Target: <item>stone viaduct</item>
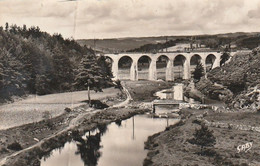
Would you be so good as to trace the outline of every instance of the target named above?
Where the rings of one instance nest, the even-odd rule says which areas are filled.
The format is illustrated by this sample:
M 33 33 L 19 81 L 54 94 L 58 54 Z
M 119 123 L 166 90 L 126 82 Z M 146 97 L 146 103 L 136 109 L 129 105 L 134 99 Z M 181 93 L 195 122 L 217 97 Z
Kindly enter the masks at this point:
M 217 67 L 220 66 L 220 61 L 222 53 L 221 52 L 213 51 L 204 52 L 206 51 L 202 52 L 170 52 L 148 53 L 128 53 L 108 54 L 104 54 L 104 56 L 109 58 L 112 62 L 112 72 L 114 76 L 114 79 L 120 79 L 118 76 L 119 66 L 119 62 L 121 58 L 126 57 L 130 58 L 132 62 L 131 61 L 130 74 L 130 80 L 138 80 L 138 61 L 139 61 L 141 57 L 147 57 L 149 60 L 148 75 L 148 80 L 157 80 L 157 72 L 156 63 L 161 56 L 165 57 L 167 59 L 166 64 L 166 69 L 165 73 L 166 81 L 172 81 L 175 79 L 174 72 L 174 62 L 177 57 L 181 57 L 181 61 L 183 69 L 183 74 L 182 78 L 187 79 L 191 78 L 191 59 L 194 57 L 200 58 L 199 59 L 204 68 L 204 69 L 206 73 L 206 62 L 208 58 L 211 58 L 211 63 L 212 61 L 211 67 L 212 69 Z M 232 56 L 236 53 L 231 51 L 230 56 Z

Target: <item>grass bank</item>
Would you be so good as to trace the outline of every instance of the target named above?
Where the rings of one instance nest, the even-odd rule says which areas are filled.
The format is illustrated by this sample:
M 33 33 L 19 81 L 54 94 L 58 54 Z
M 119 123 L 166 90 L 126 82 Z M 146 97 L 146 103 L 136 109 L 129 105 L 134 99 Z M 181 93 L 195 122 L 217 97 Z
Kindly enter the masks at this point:
M 209 126 L 209 130 L 213 130 L 213 134 L 216 138 L 216 145 L 211 149 L 213 153 L 205 156 L 199 155 L 200 147 L 189 143 L 188 139 L 192 138 L 196 128 L 200 128 L 198 124 L 194 123 L 197 118 L 204 114 L 204 119 L 210 122 L 218 122 L 224 124 L 248 125 L 258 127 L 260 127 L 259 122 L 260 114 L 255 112 L 231 112 L 233 113 L 224 112 L 218 113 L 211 110 L 190 110 L 182 110 L 182 121 L 176 125 L 170 127 L 165 131 L 156 134 L 148 138 L 146 143 L 146 147 L 149 151 L 148 155 L 144 162 L 144 165 L 169 165 L 173 166 L 186 165 L 196 165 L 203 166 L 218 165 L 220 166 L 227 165 L 231 166 L 236 165 L 246 166 L 247 165 L 260 165 L 260 132 L 243 130 L 231 127 L 222 127 L 225 125 L 213 126 Z M 253 144 L 252 148 L 247 152 L 243 151 L 238 154 L 237 146 L 247 144 L 245 143 L 252 142 Z
M 125 81 L 125 86 L 129 91 L 135 103 L 136 102 L 148 102 L 152 101 L 157 98 L 153 95 L 153 94 L 158 91 L 165 89 L 171 88 L 174 84 L 174 82 L 155 81 L 151 81 L 141 80 L 139 81 Z

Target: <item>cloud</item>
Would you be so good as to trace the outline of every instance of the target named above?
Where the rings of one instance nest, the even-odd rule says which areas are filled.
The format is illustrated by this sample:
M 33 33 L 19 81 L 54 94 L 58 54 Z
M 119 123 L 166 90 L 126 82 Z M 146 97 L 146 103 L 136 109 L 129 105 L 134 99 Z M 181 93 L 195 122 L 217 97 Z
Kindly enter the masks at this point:
M 260 0 L 204 0 L 165 0 L 161 1 L 155 0 L 82 0 L 75 1 L 61 0 L 2 0 L 0 3 L 0 24 L 2 25 L 7 22 L 19 24 L 38 25 L 42 29 L 51 33 L 58 32 L 62 33 L 65 37 L 86 38 L 103 38 L 116 37 L 139 36 L 173 35 L 177 35 L 232 32 L 239 31 L 258 31 L 260 24 L 254 20 L 260 18 Z
M 248 11 L 248 17 L 251 18 L 255 18 L 259 19 L 260 17 L 260 3 L 258 4 L 256 9 L 251 9 L 253 10 Z

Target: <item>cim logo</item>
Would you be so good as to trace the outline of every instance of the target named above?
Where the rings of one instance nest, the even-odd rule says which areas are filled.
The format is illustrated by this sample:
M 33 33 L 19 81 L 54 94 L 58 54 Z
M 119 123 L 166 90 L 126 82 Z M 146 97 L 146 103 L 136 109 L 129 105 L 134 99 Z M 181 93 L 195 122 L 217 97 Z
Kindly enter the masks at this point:
M 237 148 L 237 153 L 243 152 L 247 152 L 252 148 L 253 142 L 248 142 L 248 143 L 241 145 L 240 144 Z

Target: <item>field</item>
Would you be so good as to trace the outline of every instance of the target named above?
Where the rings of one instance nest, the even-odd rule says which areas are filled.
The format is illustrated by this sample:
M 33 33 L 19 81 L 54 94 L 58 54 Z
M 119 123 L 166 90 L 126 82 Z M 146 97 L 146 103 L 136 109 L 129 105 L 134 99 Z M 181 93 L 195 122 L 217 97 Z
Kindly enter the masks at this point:
M 30 96 L 25 99 L 9 104 L 5 104 L 0 107 L 0 129 L 4 129 L 21 125 L 28 123 L 36 122 L 42 120 L 47 111 L 49 112 L 51 117 L 55 117 L 62 114 L 66 107 L 72 108 L 77 107 L 83 104 L 86 99 L 87 101 L 87 91 L 76 91 L 78 92 L 73 92 L 54 94 L 39 96 Z M 101 100 L 108 97 L 116 97 L 121 92 L 117 89 L 113 88 L 103 89 L 104 92 L 97 92 L 91 91 L 91 95 L 92 99 L 96 99 Z

